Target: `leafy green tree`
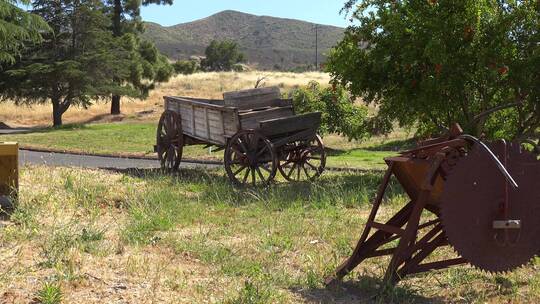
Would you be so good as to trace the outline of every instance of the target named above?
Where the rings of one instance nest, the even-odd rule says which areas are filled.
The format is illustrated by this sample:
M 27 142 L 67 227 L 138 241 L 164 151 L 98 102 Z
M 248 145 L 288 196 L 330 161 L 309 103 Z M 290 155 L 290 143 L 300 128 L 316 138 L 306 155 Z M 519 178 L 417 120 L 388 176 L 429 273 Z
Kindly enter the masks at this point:
M 200 66 L 197 61 L 193 60 L 179 60 L 174 63 L 173 66 L 174 69 L 177 74 L 189 75 L 194 73 L 198 71 L 200 68 Z
M 42 41 L 41 33 L 50 29 L 47 25 L 39 16 L 29 13 L 16 5 L 19 4 L 27 5 L 31 2 L 28 0 L 0 0 L 0 71 L 4 65 L 13 64 L 19 55 L 24 44 L 29 42 L 38 43 Z
M 401 126 L 416 127 L 420 133 L 429 134 L 458 121 L 469 132 L 477 135 L 484 134 L 489 137 L 524 137 L 533 135 L 540 127 L 540 2 L 521 0 L 371 0 L 359 1 L 351 0 L 346 3 L 345 9 L 350 10 L 357 25 L 349 27 L 344 38 L 333 50 L 327 63 L 327 68 L 336 82 L 345 86 L 353 95 L 362 97 L 365 102 L 375 104 L 379 110 L 373 124 L 383 131 L 389 132 L 397 121 Z
M 211 71 L 228 71 L 232 70 L 234 65 L 245 61 L 245 55 L 241 52 L 240 52 L 238 44 L 236 42 L 228 40 L 222 41 L 217 41 L 213 40 L 210 44 L 205 50 L 205 54 L 206 58 L 201 63 L 204 69 Z
M 103 8 L 100 0 L 36 0 L 33 4 L 33 13 L 42 17 L 48 24 L 52 31 L 43 35 L 44 42 L 39 45 L 30 45 L 13 66 L 0 73 L 0 98 L 14 100 L 17 104 L 26 103 L 44 103 L 51 102 L 53 107 L 53 126 L 62 125 L 62 116 L 72 105 L 89 106 L 92 100 L 108 97 L 112 94 L 123 94 L 136 95 L 135 90 L 117 85 L 110 79 L 109 74 L 120 74 L 124 71 L 121 67 L 130 63 L 125 45 L 130 42 L 114 38 L 108 29 L 110 21 L 102 12 Z
M 367 107 L 355 104 L 344 88 L 339 86 L 329 87 L 322 87 L 319 83 L 312 81 L 306 86 L 292 91 L 291 95 L 295 109 L 299 113 L 308 113 L 318 111 L 322 113 L 322 117 L 321 134 L 330 133 L 339 134 L 345 136 L 350 140 L 359 140 L 368 137 L 368 129 L 366 124 L 368 112 Z
M 127 36 L 126 40 L 130 40 L 128 51 L 130 52 L 131 63 L 125 67 L 129 73 L 114 74 L 113 78 L 116 83 L 127 88 L 137 90 L 139 99 L 147 96 L 149 91 L 154 88 L 156 82 L 162 82 L 167 81 L 174 71 L 172 67 L 168 62 L 166 57 L 160 54 L 153 44 L 146 41 L 142 41 L 139 35 L 144 31 L 144 26 L 140 16 L 140 12 L 141 6 L 145 6 L 153 4 L 162 5 L 171 5 L 174 0 L 106 0 L 107 11 L 112 21 L 110 28 L 115 38 Z M 113 94 L 111 104 L 111 114 L 115 115 L 121 113 L 121 94 Z M 129 77 L 123 77 L 127 74 Z

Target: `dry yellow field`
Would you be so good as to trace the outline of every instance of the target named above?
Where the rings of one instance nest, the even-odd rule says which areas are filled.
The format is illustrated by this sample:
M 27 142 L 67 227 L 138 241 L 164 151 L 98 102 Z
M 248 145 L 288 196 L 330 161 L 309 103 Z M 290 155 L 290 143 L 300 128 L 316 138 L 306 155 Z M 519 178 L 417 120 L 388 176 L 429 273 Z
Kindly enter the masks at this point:
M 108 115 L 110 105 L 106 102 L 98 102 L 87 109 L 72 107 L 64 115 L 64 123 L 107 122 L 129 119 L 141 121 L 155 121 L 161 113 L 162 97 L 166 95 L 206 98 L 222 98 L 222 92 L 253 88 L 258 80 L 265 77 L 260 86 L 279 86 L 282 90 L 287 91 L 295 87 L 306 84 L 313 80 L 326 84 L 330 79 L 329 74 L 314 72 L 302 73 L 268 72 L 253 71 L 240 73 L 232 72 L 223 72 L 199 73 L 187 76 L 181 75 L 172 78 L 169 82 L 158 85 L 156 89 L 152 91 L 147 99 L 143 100 L 124 98 L 122 108 L 123 115 L 114 117 Z M 9 102 L 0 103 L 0 121 L 12 126 L 47 126 L 51 124 L 52 107 L 50 104 L 27 106 L 17 106 Z

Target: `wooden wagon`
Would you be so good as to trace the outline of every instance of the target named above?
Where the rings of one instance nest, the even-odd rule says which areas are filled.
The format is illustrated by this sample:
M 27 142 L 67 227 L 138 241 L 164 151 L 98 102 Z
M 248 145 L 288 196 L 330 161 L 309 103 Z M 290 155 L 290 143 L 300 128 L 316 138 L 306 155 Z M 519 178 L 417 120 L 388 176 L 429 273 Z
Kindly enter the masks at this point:
M 158 125 L 156 150 L 163 169 L 178 170 L 182 157 L 183 146 L 201 144 L 219 147 L 215 151 L 224 150 L 224 166 L 229 179 L 237 185 L 265 185 L 271 182 L 278 171 L 288 181 L 309 180 L 319 177 L 325 168 L 326 156 L 322 140 L 317 132 L 321 122 L 320 112 L 296 115 L 291 100 L 281 99 L 279 88 L 270 87 L 225 93 L 223 100 L 202 99 L 182 97 L 165 97 L 164 111 Z

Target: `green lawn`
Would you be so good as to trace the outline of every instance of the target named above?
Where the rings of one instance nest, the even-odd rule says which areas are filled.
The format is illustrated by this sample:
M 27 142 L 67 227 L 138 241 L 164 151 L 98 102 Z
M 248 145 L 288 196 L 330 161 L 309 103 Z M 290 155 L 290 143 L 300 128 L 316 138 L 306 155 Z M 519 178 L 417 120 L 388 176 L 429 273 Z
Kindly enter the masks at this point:
M 374 196 L 383 173 L 347 174 L 328 173 L 315 183 L 278 183 L 266 189 L 236 189 L 230 185 L 221 169 L 208 171 L 183 169 L 176 175 L 163 175 L 157 171 L 135 171 L 117 172 L 30 166 L 21 169 L 20 205 L 0 227 L 0 287 L 3 299 L 10 303 L 31 303 L 37 297 L 53 293 L 62 297 L 66 303 L 110 303 L 119 301 L 129 303 L 438 303 L 540 303 L 540 258 L 518 270 L 504 274 L 489 274 L 464 266 L 407 277 L 394 288 L 380 289 L 387 259 L 375 258 L 367 260 L 338 286 L 326 289 L 322 281 L 351 253 L 370 211 L 370 199 Z M 382 221 L 397 211 L 408 200 L 398 187 L 392 185 L 382 208 Z M 450 249 L 436 253 L 434 258 L 454 256 Z
M 0 141 L 17 141 L 24 147 L 42 148 L 66 151 L 83 152 L 99 154 L 113 154 L 145 156 L 153 156 L 153 146 L 155 142 L 156 123 L 109 123 L 105 124 L 72 125 L 56 129 L 46 129 L 28 134 L 8 135 L 0 136 Z M 350 142 L 338 136 L 332 135 L 324 138 L 328 149 L 328 166 L 374 169 L 384 168 L 383 158 L 396 153 L 387 147 L 378 138 L 373 144 Z M 184 157 L 194 159 L 212 159 L 221 160 L 224 152 L 212 152 L 208 149 L 203 149 L 204 146 L 189 146 L 184 148 Z M 377 151 L 379 145 L 381 151 Z

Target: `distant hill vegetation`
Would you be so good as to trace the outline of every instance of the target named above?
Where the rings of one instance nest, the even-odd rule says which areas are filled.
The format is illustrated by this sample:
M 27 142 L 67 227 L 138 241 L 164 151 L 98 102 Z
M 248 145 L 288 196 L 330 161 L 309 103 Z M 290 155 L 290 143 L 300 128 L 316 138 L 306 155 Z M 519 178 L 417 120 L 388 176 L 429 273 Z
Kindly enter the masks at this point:
M 146 29 L 144 37 L 154 42 L 160 51 L 173 60 L 186 59 L 192 56 L 202 56 L 206 47 L 213 40 L 220 40 L 229 39 L 237 42 L 246 56 L 248 63 L 260 69 L 268 69 L 289 70 L 315 64 L 315 24 L 303 21 L 263 16 L 259 16 L 233 11 L 224 11 L 196 21 L 165 27 L 155 23 L 146 23 Z M 338 27 L 323 25 L 317 25 L 318 33 L 319 63 L 324 62 L 326 53 L 343 37 L 344 29 Z

